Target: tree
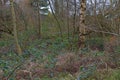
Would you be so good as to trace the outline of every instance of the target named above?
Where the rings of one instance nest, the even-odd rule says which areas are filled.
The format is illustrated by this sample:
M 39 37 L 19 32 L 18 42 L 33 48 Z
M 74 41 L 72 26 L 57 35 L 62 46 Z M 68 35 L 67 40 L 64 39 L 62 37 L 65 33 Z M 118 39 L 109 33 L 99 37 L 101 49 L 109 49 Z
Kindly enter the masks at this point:
M 38 31 L 39 29 L 38 34 L 40 38 L 41 36 L 41 19 L 39 5 L 40 7 L 39 2 L 37 2 L 37 6 L 38 18 L 38 29 L 39 27 Z
M 86 0 L 81 0 L 80 5 L 80 20 L 79 33 L 79 48 L 81 49 L 85 47 L 85 34 L 84 36 L 85 32 L 85 19 L 86 5 Z
M 58 0 L 54 0 L 54 4 L 55 12 L 58 16 L 60 11 L 59 10 L 60 6 L 59 5 L 59 1 Z
M 49 0 L 34 0 L 30 2 L 32 3 L 32 5 L 37 12 L 38 18 L 37 17 L 38 21 L 38 34 L 40 38 L 42 37 L 41 32 L 42 34 L 42 29 L 41 31 L 42 26 L 41 23 L 42 25 L 41 21 L 42 23 L 41 19 L 41 15 L 45 15 L 43 16 L 48 15 L 48 5 L 47 1 Z
M 16 17 L 14 8 L 14 4 L 13 0 L 10 0 L 11 10 L 12 19 L 13 27 L 13 32 L 16 46 L 17 53 L 20 55 L 22 54 L 22 51 L 20 46 L 18 42 L 17 30 L 16 27 L 17 29 L 16 21 Z

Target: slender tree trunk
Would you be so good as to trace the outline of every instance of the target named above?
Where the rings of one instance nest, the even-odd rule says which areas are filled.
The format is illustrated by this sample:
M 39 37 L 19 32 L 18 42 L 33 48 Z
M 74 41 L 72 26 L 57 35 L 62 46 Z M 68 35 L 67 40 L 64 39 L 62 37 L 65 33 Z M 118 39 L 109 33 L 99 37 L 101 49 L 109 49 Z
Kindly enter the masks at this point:
M 55 9 L 55 13 L 58 17 L 59 15 L 59 4 L 58 0 L 55 0 L 54 5 Z
M 69 36 L 70 38 L 69 32 L 70 34 L 70 30 L 69 27 L 70 29 L 69 24 L 69 0 L 67 0 L 67 24 L 68 36 L 68 42 L 69 40 Z
M 20 46 L 18 42 L 17 30 L 16 23 L 16 17 L 14 7 L 13 0 L 10 0 L 11 10 L 12 16 L 13 28 L 14 36 L 16 47 L 17 52 L 20 56 L 22 53 L 22 51 Z
M 61 12 L 60 12 L 62 19 L 64 16 L 64 2 L 65 1 L 61 0 L 61 4 L 62 8 L 61 6 Z
M 61 24 L 60 24 L 58 19 L 54 12 L 53 7 L 52 9 L 52 5 L 50 1 L 51 0 L 48 0 L 50 7 L 50 8 L 55 19 L 58 25 L 58 26 L 60 33 L 61 38 L 63 38 L 62 31 Z
M 84 36 L 85 32 L 85 17 L 86 13 L 85 15 L 86 9 L 86 0 L 81 0 L 80 7 L 80 20 L 79 33 L 79 48 L 81 49 L 85 47 L 85 34 Z
M 75 34 L 76 28 L 75 30 L 76 24 L 76 10 L 77 12 L 76 7 L 77 7 L 76 0 L 74 0 L 74 10 L 73 23 L 73 39 Z
M 39 2 L 37 3 L 38 11 L 38 29 L 39 27 L 38 31 L 39 29 L 38 34 L 39 38 L 41 38 L 41 19 L 39 6 Z

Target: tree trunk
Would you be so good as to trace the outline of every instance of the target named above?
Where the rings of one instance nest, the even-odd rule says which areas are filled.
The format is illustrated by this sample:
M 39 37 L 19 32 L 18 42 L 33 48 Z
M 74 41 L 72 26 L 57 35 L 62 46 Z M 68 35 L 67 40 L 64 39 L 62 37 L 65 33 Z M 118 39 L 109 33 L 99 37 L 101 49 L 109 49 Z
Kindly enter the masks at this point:
M 85 34 L 84 36 L 85 32 L 85 19 L 86 5 L 86 0 L 81 0 L 80 9 L 80 20 L 79 33 L 79 48 L 81 49 L 85 47 Z
M 41 19 L 40 10 L 39 6 L 40 6 L 38 1 L 37 5 L 38 11 L 37 9 L 38 15 L 38 31 L 39 29 L 38 34 L 39 38 L 41 38 Z
M 17 32 L 16 25 L 16 19 L 14 7 L 13 0 L 10 0 L 11 10 L 12 20 L 13 24 L 13 28 L 14 36 L 16 47 L 17 52 L 20 56 L 22 53 L 22 51 L 20 46 L 18 42 Z
M 69 0 L 67 0 L 67 24 L 68 36 L 68 42 L 69 40 L 70 35 L 70 31 L 69 20 Z
M 55 13 L 58 17 L 59 13 L 59 4 L 58 0 L 55 0 L 54 5 L 55 9 Z
M 74 8 L 75 6 L 74 10 L 73 21 L 73 39 L 75 34 L 76 28 L 76 14 L 77 8 L 76 10 L 77 6 L 76 0 L 74 0 Z

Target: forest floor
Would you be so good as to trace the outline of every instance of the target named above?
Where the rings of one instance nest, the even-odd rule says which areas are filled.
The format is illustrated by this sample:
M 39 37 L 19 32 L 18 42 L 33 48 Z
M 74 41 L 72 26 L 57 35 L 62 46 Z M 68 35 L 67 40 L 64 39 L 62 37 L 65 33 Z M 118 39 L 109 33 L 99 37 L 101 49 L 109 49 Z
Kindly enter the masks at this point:
M 75 50 L 75 43 L 74 45 L 72 44 L 70 45 L 66 37 L 62 41 L 60 37 L 48 38 L 38 39 L 33 36 L 30 40 L 25 37 L 24 39 L 20 38 L 22 43 L 20 44 L 22 48 L 23 52 L 24 53 L 20 56 L 17 55 L 15 48 L 14 41 L 11 39 L 1 39 L 0 42 L 0 80 L 120 80 L 120 70 L 119 55 L 119 49 L 116 49 L 117 52 L 111 51 L 111 53 L 110 54 L 108 49 L 108 51 L 104 51 L 101 46 L 102 46 L 103 43 L 102 43 L 101 39 L 96 38 L 92 44 L 94 44 L 94 47 L 93 45 L 80 51 Z M 114 53 L 114 54 L 116 54 L 111 57 L 110 55 Z M 71 48 L 71 45 L 73 45 L 72 48 Z M 70 50 L 69 50 L 70 48 L 72 49 Z M 93 41 L 92 39 L 91 42 Z M 110 50 L 112 49 L 111 47 Z

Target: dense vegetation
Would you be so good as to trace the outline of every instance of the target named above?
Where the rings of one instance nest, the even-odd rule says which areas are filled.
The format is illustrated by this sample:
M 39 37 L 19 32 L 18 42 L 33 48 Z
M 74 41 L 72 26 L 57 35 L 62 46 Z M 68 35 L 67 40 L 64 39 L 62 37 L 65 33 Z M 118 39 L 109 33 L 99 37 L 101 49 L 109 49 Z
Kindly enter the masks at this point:
M 120 19 L 119 10 L 120 12 L 119 0 L 62 0 L 20 0 L 22 1 L 16 0 L 14 3 L 14 0 L 10 0 L 10 4 L 5 0 L 0 0 L 0 80 L 120 80 Z M 85 14 L 81 6 L 82 2 L 86 1 L 86 5 Z M 81 28 L 85 30 L 85 34 L 84 32 Z M 81 45 L 85 45 L 82 48 Z M 80 16 L 83 15 L 84 17 Z M 81 5 L 80 2 L 81 1 Z

